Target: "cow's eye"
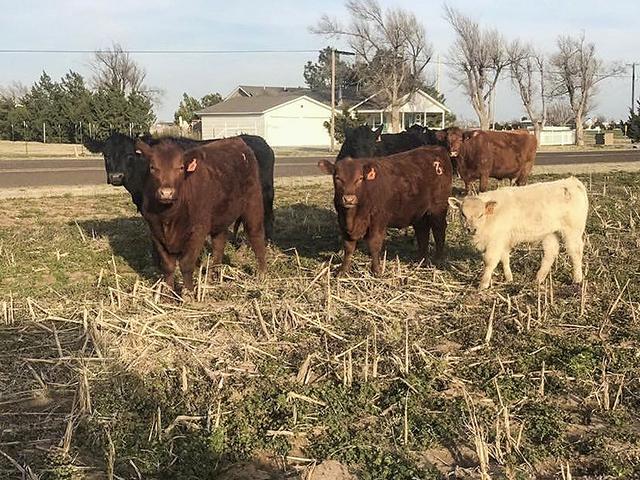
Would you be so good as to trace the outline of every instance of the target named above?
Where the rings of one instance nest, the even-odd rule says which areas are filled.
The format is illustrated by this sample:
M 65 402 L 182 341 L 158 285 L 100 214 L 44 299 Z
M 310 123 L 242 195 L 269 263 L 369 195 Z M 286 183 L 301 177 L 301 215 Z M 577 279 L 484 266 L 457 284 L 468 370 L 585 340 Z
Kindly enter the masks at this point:
M 180 171 L 184 171 L 185 168 L 184 165 L 180 166 L 179 169 Z
M 364 177 L 362 176 L 360 176 L 356 181 L 356 183 L 361 183 L 363 181 Z
M 342 179 L 338 177 L 335 177 L 335 182 L 338 183 L 343 183 Z

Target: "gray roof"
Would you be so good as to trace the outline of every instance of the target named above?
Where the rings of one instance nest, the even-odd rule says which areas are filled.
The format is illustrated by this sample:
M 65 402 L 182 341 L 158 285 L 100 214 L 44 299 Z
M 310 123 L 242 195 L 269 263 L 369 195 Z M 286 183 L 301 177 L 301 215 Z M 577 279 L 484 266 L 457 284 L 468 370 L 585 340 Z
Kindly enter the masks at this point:
M 195 113 L 199 115 L 203 114 L 252 113 L 261 113 L 274 107 L 303 96 L 303 93 L 293 94 L 285 95 L 264 95 L 248 97 L 234 97 L 227 100 L 206 108 Z

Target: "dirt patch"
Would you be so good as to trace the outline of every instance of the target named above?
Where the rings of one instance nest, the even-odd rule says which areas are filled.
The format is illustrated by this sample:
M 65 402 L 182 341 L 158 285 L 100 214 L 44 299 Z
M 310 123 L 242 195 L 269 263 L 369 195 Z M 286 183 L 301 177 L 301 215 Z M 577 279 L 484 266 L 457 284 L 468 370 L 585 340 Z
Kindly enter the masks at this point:
M 358 478 L 349 472 L 346 466 L 339 462 L 334 460 L 326 460 L 309 470 L 305 480 L 355 480 Z

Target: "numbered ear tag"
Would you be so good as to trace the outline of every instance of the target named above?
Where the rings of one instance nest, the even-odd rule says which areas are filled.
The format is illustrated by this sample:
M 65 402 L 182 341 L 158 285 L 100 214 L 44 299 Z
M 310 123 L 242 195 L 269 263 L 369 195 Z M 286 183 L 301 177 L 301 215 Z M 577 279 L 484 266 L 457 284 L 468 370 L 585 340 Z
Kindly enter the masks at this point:
M 367 180 L 372 180 L 376 178 L 376 173 L 375 169 L 372 168 L 367 174 L 366 177 Z
M 187 168 L 188 173 L 189 172 L 193 172 L 196 170 L 197 166 L 197 159 L 194 158 L 189 164 Z
M 440 176 L 441 175 L 443 174 L 443 170 L 440 161 L 434 161 L 433 164 L 436 174 Z

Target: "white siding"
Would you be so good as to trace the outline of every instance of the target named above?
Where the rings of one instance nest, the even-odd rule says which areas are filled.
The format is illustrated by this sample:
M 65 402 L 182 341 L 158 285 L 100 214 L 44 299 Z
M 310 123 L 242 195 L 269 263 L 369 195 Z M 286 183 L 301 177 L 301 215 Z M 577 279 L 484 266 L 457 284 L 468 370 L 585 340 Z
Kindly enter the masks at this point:
M 245 133 L 264 136 L 264 115 L 260 114 L 240 114 L 234 115 L 230 114 L 228 115 L 202 115 L 202 139 L 208 139 L 230 137 Z
M 330 109 L 322 106 L 305 98 L 301 98 L 292 102 L 273 109 L 265 114 L 265 139 L 271 146 L 330 146 L 329 134 L 323 123 L 330 120 Z
M 424 95 L 419 92 L 414 93 L 408 102 L 403 105 L 400 110 L 402 112 L 419 112 L 440 113 L 444 110 L 438 105 L 431 101 L 428 97 Z

